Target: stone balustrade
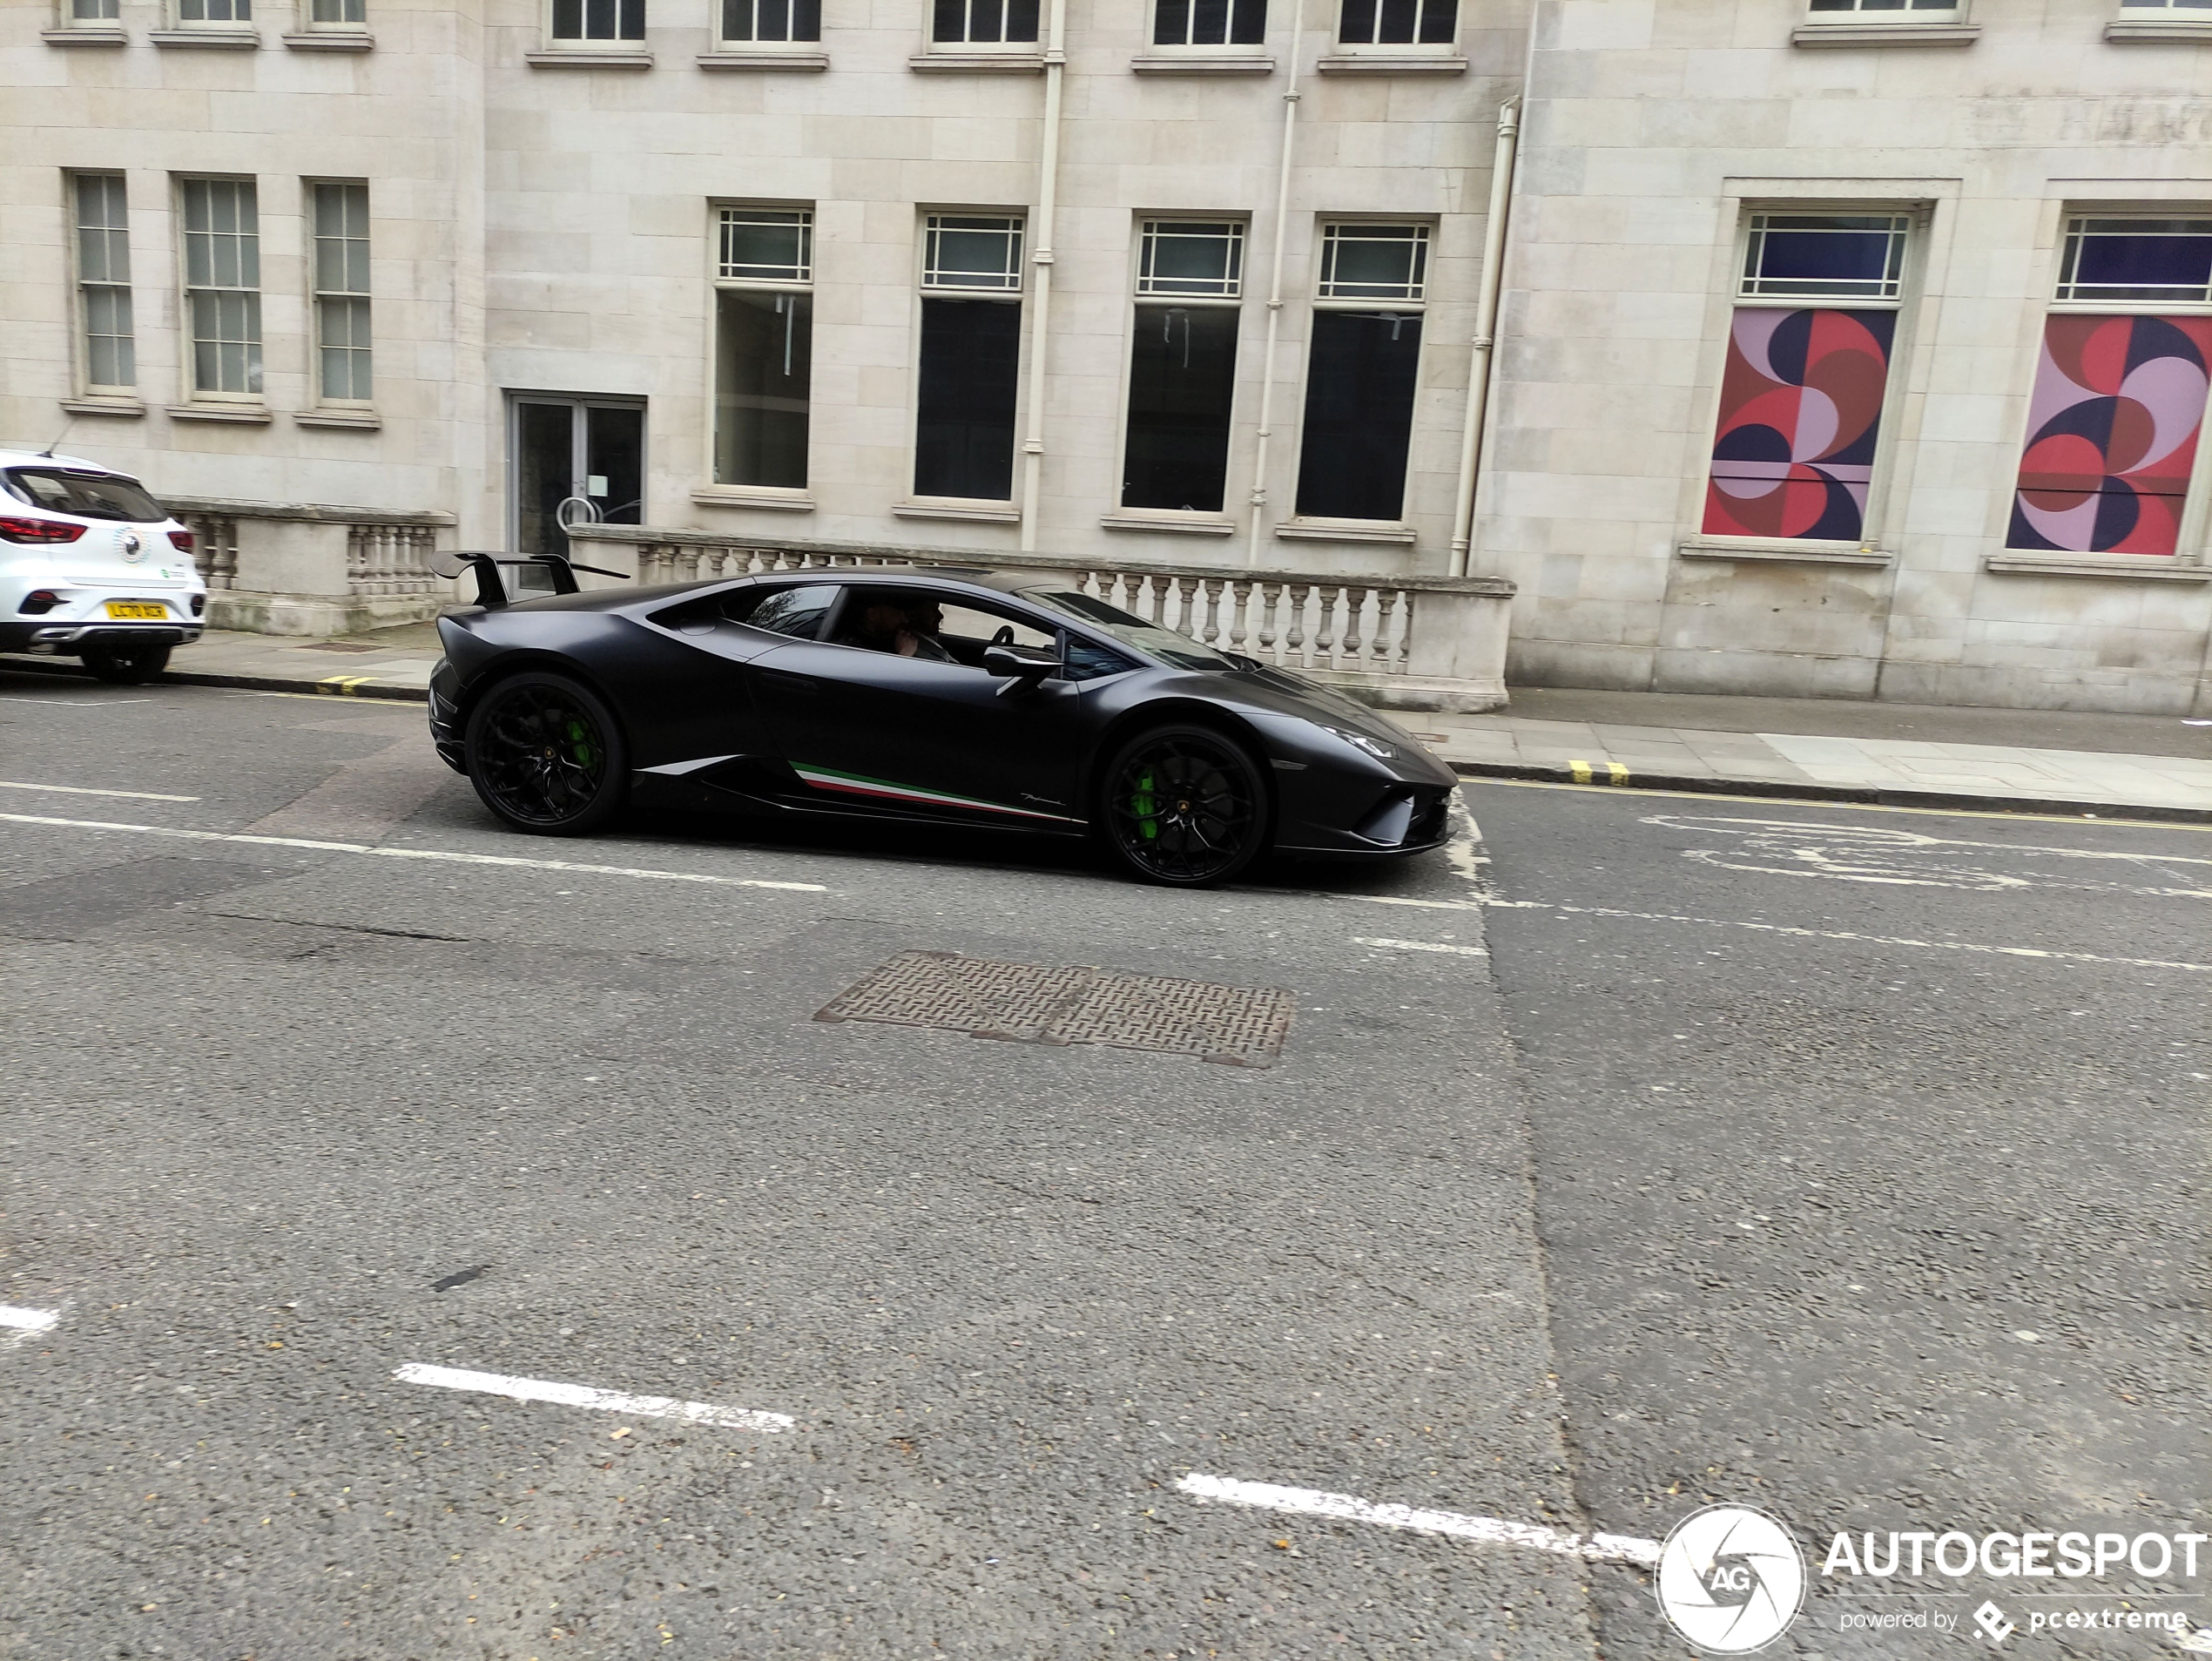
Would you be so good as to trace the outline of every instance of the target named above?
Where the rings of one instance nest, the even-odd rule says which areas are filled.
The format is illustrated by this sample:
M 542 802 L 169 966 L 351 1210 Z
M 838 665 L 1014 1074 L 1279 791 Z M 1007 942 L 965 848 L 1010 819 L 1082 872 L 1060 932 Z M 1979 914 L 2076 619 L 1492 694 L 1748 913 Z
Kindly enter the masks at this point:
M 1504 578 L 1365 576 L 1062 559 L 928 548 L 783 539 L 751 539 L 660 528 L 593 525 L 571 532 L 578 560 L 635 572 L 647 584 L 711 580 L 760 572 L 891 565 L 1035 572 L 1216 647 L 1307 674 L 1378 706 L 1476 712 L 1505 704 L 1503 670 L 1513 584 Z
M 278 634 L 342 634 L 432 618 L 455 599 L 455 586 L 429 570 L 428 559 L 455 518 L 448 513 L 169 496 L 165 504 L 195 535 L 195 559 L 210 590 L 207 619 L 211 626 Z

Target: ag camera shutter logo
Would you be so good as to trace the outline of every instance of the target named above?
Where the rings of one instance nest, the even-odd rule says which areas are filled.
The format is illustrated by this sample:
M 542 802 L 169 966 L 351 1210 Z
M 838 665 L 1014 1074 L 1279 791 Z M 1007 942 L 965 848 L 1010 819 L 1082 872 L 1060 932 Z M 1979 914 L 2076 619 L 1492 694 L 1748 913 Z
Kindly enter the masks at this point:
M 1662 1614 L 1678 1634 L 1700 1651 L 1717 1654 L 1747 1654 L 1766 1648 L 1789 1628 L 1801 1610 L 1808 1578 L 1804 1556 L 1786 1526 L 1763 1511 L 1743 1506 L 1712 1505 L 1693 1513 L 1671 1529 L 1661 1549 L 1655 1589 Z

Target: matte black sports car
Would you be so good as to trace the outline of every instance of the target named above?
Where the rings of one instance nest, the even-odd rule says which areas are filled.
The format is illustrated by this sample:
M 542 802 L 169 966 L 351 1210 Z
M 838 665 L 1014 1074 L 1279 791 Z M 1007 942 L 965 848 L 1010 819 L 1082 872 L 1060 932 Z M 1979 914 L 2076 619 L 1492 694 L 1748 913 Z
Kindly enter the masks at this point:
M 637 590 L 578 591 L 566 561 L 525 561 L 550 574 L 554 594 L 509 604 L 492 559 L 474 556 L 481 603 L 441 619 L 445 655 L 430 681 L 430 727 L 439 753 L 509 826 L 537 834 L 582 834 L 603 825 L 627 802 L 693 810 L 868 816 L 1096 838 L 1137 877 L 1173 886 L 1222 882 L 1267 849 L 1330 856 L 1414 854 L 1444 842 L 1454 775 L 1398 726 L 1332 690 L 1157 627 L 1056 580 L 896 568 L 836 568 Z

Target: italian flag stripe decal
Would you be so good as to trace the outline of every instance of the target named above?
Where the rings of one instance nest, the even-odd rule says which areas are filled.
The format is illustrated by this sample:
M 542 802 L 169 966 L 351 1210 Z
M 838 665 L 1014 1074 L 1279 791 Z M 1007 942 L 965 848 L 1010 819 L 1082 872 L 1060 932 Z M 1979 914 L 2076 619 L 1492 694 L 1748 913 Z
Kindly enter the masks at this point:
M 1080 822 L 1068 815 L 1028 809 L 905 786 L 857 774 L 799 763 L 793 769 L 807 785 L 821 790 L 880 800 L 955 808 L 1062 823 Z

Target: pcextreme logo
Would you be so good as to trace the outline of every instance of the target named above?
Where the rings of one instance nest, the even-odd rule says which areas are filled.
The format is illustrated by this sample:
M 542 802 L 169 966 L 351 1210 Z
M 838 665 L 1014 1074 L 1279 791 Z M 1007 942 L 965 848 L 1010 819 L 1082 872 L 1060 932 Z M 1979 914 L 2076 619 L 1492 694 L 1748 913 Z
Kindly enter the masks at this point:
M 1799 1613 L 1806 1590 L 1807 1570 L 1803 1553 L 1785 1524 L 1754 1508 L 1721 1504 L 1699 1509 L 1674 1528 L 1662 1545 L 1655 1583 L 1662 1613 L 1679 1635 L 1699 1650 L 1718 1654 L 1747 1654 L 1766 1648 L 1787 1630 Z

